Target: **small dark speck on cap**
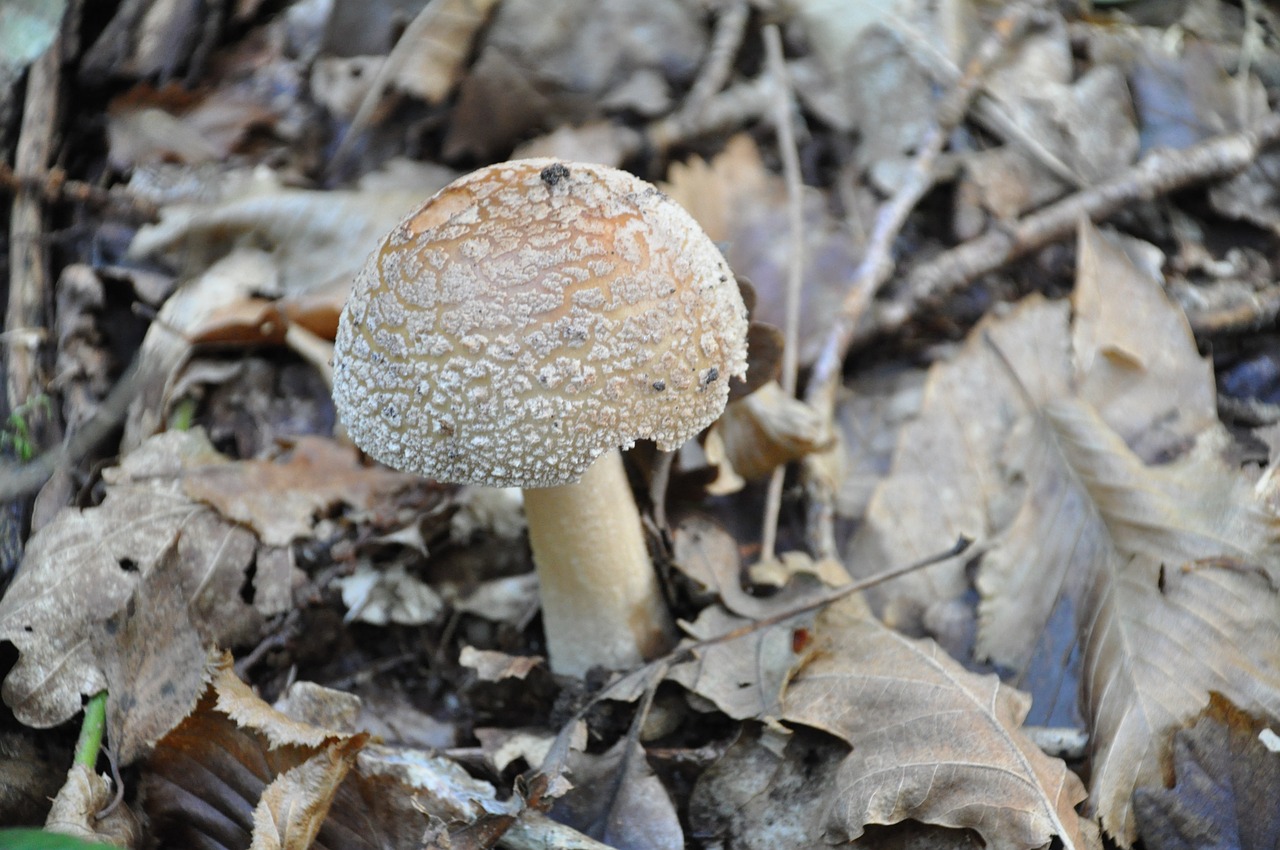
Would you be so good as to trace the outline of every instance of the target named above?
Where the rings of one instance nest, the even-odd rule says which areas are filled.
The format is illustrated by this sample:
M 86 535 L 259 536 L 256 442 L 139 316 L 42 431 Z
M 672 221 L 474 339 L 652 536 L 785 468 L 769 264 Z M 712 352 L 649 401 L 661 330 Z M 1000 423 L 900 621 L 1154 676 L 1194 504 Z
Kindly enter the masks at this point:
M 717 368 L 711 367 L 706 372 L 703 383 L 709 385 L 719 379 L 719 373 Z
M 657 391 L 661 391 L 665 390 L 665 381 L 661 380 L 655 380 L 651 385 L 653 390 Z
M 569 169 L 562 163 L 555 163 L 543 169 L 540 173 L 541 180 L 549 187 L 553 187 L 563 180 L 569 177 Z

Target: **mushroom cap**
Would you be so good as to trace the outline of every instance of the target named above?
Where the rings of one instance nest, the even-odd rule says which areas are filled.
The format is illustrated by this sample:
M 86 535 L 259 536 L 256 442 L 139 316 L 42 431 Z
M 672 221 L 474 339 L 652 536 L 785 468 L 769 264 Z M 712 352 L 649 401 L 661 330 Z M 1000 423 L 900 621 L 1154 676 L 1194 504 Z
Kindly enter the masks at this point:
M 452 182 L 389 232 L 358 274 L 340 321 L 334 352 L 334 397 L 339 414 L 354 442 L 384 464 L 446 482 L 541 488 L 573 482 L 604 452 L 650 438 L 666 451 L 675 448 L 715 420 L 726 405 L 730 377 L 745 375 L 747 315 L 736 282 L 718 249 L 687 212 L 652 185 L 613 167 L 531 158 L 488 166 Z

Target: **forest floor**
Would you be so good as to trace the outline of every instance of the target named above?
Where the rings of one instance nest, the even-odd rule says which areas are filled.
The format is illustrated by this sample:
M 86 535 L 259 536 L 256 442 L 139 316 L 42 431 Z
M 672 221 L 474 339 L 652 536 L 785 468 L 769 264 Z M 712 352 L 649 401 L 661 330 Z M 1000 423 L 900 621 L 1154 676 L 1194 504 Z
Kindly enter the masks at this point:
M 1259 0 L 1060 2 L 745 0 L 125 0 L 0 2 L 0 178 L 7 291 L 0 482 L 0 828 L 0 847 L 346 848 L 819 848 L 850 841 L 861 847 L 1274 847 L 1280 831 L 1280 282 L 1280 16 Z M 549 666 L 520 491 L 433 481 L 376 464 L 349 441 L 332 402 L 334 338 L 354 278 L 381 238 L 434 193 L 477 167 L 532 156 L 616 166 L 654 184 L 691 214 L 724 254 L 750 307 L 749 370 L 720 419 L 672 455 L 642 441 L 624 456 L 645 539 L 681 643 L 643 666 L 562 676 Z

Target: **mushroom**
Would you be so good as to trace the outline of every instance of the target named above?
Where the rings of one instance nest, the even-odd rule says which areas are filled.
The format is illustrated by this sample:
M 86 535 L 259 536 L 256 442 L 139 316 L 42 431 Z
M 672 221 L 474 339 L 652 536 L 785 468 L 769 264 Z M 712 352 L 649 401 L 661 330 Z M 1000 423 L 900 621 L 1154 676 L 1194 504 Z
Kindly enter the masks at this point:
M 747 316 L 736 282 L 720 252 L 688 213 L 653 186 L 613 167 L 531 158 L 487 166 L 448 185 L 386 235 L 358 275 L 340 321 L 334 352 L 334 399 L 349 436 L 368 454 L 387 465 L 442 481 L 523 487 L 550 665 L 559 674 L 579 676 L 596 665 L 620 670 L 668 650 L 674 635 L 618 449 L 646 438 L 671 451 L 714 421 L 725 407 L 731 377 L 745 374 Z

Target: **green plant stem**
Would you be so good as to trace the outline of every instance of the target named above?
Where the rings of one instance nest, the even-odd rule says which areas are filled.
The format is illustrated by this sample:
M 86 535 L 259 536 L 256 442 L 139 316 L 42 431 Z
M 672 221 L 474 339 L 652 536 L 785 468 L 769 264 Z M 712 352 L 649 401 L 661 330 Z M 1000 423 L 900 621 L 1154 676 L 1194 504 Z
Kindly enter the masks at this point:
M 74 763 L 85 766 L 91 771 L 95 769 L 105 728 L 105 715 L 107 694 L 105 690 L 94 695 L 85 706 L 84 717 L 75 750 Z

